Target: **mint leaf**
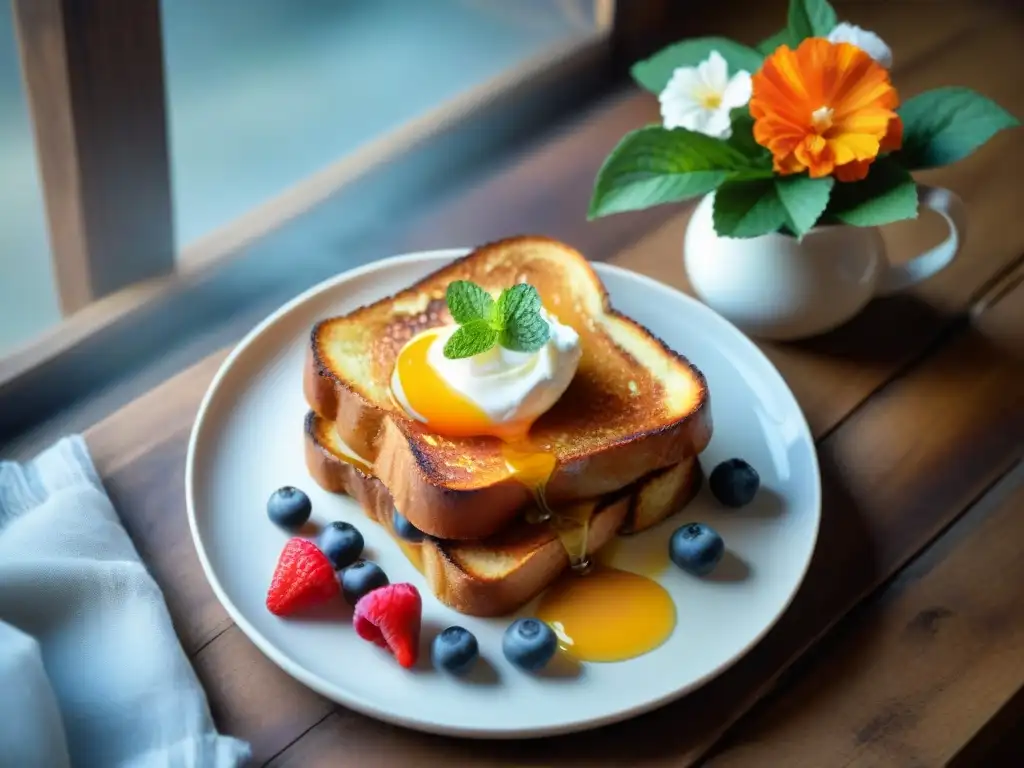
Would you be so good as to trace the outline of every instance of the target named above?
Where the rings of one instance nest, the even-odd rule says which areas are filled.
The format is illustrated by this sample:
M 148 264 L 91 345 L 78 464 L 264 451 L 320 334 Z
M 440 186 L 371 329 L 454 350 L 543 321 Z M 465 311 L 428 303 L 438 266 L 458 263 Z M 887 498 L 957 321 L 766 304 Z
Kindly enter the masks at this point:
M 550 330 L 547 322 L 540 316 L 541 302 L 538 292 L 532 285 L 521 283 L 503 291 L 498 299 L 497 316 L 500 325 L 499 342 L 502 346 L 513 351 L 530 352 L 538 350 L 548 341 Z
M 790 0 L 788 14 L 788 29 L 791 39 L 791 44 L 796 45 L 805 38 L 814 37 L 827 37 L 838 22 L 837 14 L 827 0 Z
M 449 284 L 446 293 L 446 300 L 448 308 L 454 320 L 459 324 L 463 324 L 476 320 L 485 320 L 490 321 L 494 315 L 495 303 L 490 294 L 478 285 L 470 281 L 460 280 Z
M 758 169 L 751 160 L 725 141 L 681 128 L 670 130 L 657 125 L 629 132 L 606 159 L 596 178 L 588 214 L 589 219 L 611 214 L 679 201 L 705 194 L 719 186 L 732 172 L 767 176 L 771 176 L 771 168 Z
M 520 283 L 502 291 L 498 300 L 496 314 L 499 328 L 505 328 L 539 313 L 541 306 L 539 294 L 533 286 L 526 283 Z
M 903 121 L 904 131 L 902 148 L 896 155 L 906 168 L 914 170 L 943 166 L 963 159 L 1002 130 L 1020 125 L 1019 120 L 994 102 L 969 88 L 959 87 L 945 87 L 923 93 L 906 101 L 897 111 Z
M 759 69 L 763 61 L 763 57 L 758 51 L 726 38 L 718 37 L 705 37 L 685 40 L 664 48 L 647 59 L 636 63 L 631 69 L 631 75 L 638 84 L 652 93 L 660 94 L 668 83 L 675 69 L 682 67 L 693 67 L 707 59 L 713 50 L 717 50 L 728 64 L 730 76 L 741 70 L 753 73 Z
M 916 218 L 918 210 L 917 187 L 908 170 L 899 164 L 893 157 L 880 157 L 872 163 L 868 175 L 864 180 L 848 183 L 837 183 L 833 190 L 828 211 L 829 215 L 844 223 L 856 226 L 877 226 L 900 220 Z
M 467 358 L 483 352 L 493 347 L 498 338 L 499 331 L 494 328 L 485 320 L 477 319 L 461 325 L 446 342 L 443 353 L 446 358 L 452 359 Z
M 779 197 L 774 179 L 746 181 L 726 181 L 716 191 L 713 207 L 713 220 L 716 233 L 726 237 L 745 238 L 754 237 L 776 231 L 787 222 L 787 211 Z
M 777 195 L 786 212 L 788 227 L 797 237 L 801 237 L 815 225 L 825 210 L 834 184 L 834 178 L 828 177 L 814 179 L 804 175 L 779 176 L 775 181 Z
M 787 45 L 792 48 L 795 47 L 789 28 L 785 28 L 759 43 L 756 48 L 759 52 L 767 56 L 773 53 L 782 45 Z
M 501 346 L 513 351 L 526 352 L 533 352 L 539 350 L 548 342 L 550 335 L 550 327 L 542 316 L 536 313 L 524 316 L 514 322 L 507 324 L 499 334 L 498 340 Z

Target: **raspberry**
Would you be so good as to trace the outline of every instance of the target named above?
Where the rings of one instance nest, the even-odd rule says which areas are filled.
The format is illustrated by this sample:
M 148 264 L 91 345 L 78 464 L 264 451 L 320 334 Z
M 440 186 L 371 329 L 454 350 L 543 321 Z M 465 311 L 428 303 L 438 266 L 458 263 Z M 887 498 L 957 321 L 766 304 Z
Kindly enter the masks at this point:
M 409 668 L 415 665 L 418 657 L 422 602 L 417 588 L 407 582 L 378 587 L 365 595 L 356 603 L 353 622 L 357 633 L 363 639 L 383 647 L 393 655 L 401 666 Z
M 271 613 L 280 616 L 286 616 L 308 607 L 324 602 L 339 594 L 340 590 L 332 565 L 325 555 L 310 541 L 300 538 L 292 538 L 286 544 L 279 558 L 267 595 L 266 604 Z

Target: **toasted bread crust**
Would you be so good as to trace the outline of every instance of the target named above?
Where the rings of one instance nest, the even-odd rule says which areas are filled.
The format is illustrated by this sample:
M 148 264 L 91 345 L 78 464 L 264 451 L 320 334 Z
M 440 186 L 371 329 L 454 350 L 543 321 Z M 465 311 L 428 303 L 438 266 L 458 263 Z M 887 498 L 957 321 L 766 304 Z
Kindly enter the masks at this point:
M 472 543 L 427 539 L 419 547 L 422 571 L 432 592 L 445 604 L 462 613 L 479 616 L 499 616 L 513 612 L 549 586 L 569 565 L 569 559 L 560 541 L 547 527 L 516 522 L 498 536 Z M 390 529 L 393 501 L 383 483 L 342 459 L 332 446 L 331 423 L 310 412 L 305 419 L 305 456 L 308 469 L 315 481 L 328 491 L 351 495 L 370 518 Z M 637 511 L 647 493 L 628 488 L 595 502 L 587 538 L 588 552 L 594 554 L 609 543 L 624 525 L 635 525 Z M 695 491 L 699 475 L 695 460 L 657 474 L 668 492 L 654 495 L 645 522 L 650 526 L 679 510 Z M 515 566 L 496 574 L 478 573 L 470 565 L 481 552 L 512 559 Z M 675 483 L 676 489 L 668 488 L 666 481 Z
M 633 496 L 628 513 L 619 530 L 620 535 L 628 535 L 639 533 L 658 524 L 687 505 L 699 492 L 703 479 L 703 473 L 698 460 L 694 457 L 671 467 L 656 471 L 646 478 L 643 493 L 638 493 Z
M 332 323 L 350 323 L 368 314 L 385 313 L 398 303 L 419 300 L 419 311 L 386 328 L 386 337 L 373 360 L 393 354 L 418 331 L 450 321 L 442 294 L 449 279 L 474 276 L 474 265 L 497 263 L 508 254 L 536 248 L 555 249 L 576 280 L 585 280 L 587 296 L 597 295 L 602 316 L 613 320 L 618 333 L 632 332 L 656 346 L 660 363 L 686 372 L 697 391 L 691 408 L 677 417 L 654 422 L 648 415 L 655 407 L 641 398 L 632 403 L 628 398 L 606 404 L 607 390 L 594 395 L 595 384 L 607 376 L 602 359 L 591 365 L 590 380 L 578 373 L 565 397 L 534 426 L 535 435 L 585 433 L 599 427 L 607 413 L 630 407 L 626 420 L 608 440 L 576 443 L 569 439 L 557 445 L 558 464 L 544 491 L 553 505 L 610 493 L 655 470 L 673 465 L 702 451 L 710 439 L 712 424 L 707 384 L 700 372 L 641 325 L 611 309 L 606 289 L 583 256 L 556 241 L 540 237 L 515 237 L 489 244 L 427 276 L 406 290 L 342 317 L 322 321 L 313 328 L 304 374 L 304 391 L 310 407 L 324 418 L 336 421 L 339 436 L 361 455 L 372 459 L 374 474 L 384 482 L 399 509 L 416 527 L 438 538 L 474 540 L 497 533 L 531 500 L 533 491 L 495 468 L 502 467 L 500 441 L 494 438 L 446 439 L 432 434 L 381 397 L 368 394 L 365 383 L 338 375 L 331 362 L 330 343 Z M 619 348 L 619 377 L 647 377 L 649 391 L 659 385 L 629 353 Z M 606 345 L 614 343 L 606 329 L 594 331 Z M 379 377 L 385 377 L 386 364 L 382 361 Z M 476 462 L 466 470 L 465 461 Z
M 570 561 L 564 547 L 556 537 L 552 537 L 533 550 L 520 566 L 500 578 L 484 579 L 464 569 L 458 562 L 457 543 L 439 542 L 423 547 L 423 560 L 425 571 L 432 588 L 443 602 L 461 613 L 477 616 L 502 616 L 513 612 L 539 594 L 569 568 Z M 611 496 L 597 504 L 588 528 L 587 547 L 588 554 L 594 554 L 607 545 L 615 536 L 629 509 L 630 499 L 629 495 Z
M 569 557 L 555 535 L 539 526 L 530 526 L 533 530 L 520 530 L 504 537 L 504 541 L 482 542 L 476 546 L 523 553 L 517 568 L 499 578 L 489 578 L 467 572 L 460 562 L 460 543 L 427 538 L 419 547 L 423 573 L 433 593 L 445 604 L 462 613 L 479 616 L 499 616 L 512 612 L 540 592 L 569 566 Z M 315 481 L 328 491 L 350 495 L 358 502 L 368 517 L 390 529 L 393 506 L 392 498 L 382 482 L 341 459 L 329 446 L 323 431 L 332 427 L 311 411 L 305 418 L 305 456 L 308 470 Z M 621 494 L 596 503 L 588 535 L 588 552 L 594 553 L 611 540 L 629 512 L 631 497 L 627 494 Z

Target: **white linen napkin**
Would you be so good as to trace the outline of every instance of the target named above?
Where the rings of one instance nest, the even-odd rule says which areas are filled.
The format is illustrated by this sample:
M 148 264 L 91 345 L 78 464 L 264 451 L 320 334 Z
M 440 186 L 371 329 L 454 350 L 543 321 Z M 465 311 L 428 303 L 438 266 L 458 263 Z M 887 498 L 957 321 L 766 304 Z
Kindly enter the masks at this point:
M 0 764 L 26 768 L 107 767 L 228 768 L 243 765 L 251 755 L 247 743 L 217 733 L 201 686 L 178 641 L 159 588 L 147 572 L 101 484 L 81 437 L 65 438 L 28 463 L 0 462 Z

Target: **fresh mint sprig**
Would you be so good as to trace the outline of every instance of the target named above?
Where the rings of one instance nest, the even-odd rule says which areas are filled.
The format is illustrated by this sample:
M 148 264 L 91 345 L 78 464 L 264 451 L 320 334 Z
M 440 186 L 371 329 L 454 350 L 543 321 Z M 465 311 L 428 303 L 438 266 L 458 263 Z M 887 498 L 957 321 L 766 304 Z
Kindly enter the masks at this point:
M 459 280 L 449 284 L 446 294 L 447 305 L 453 318 L 460 326 L 449 339 L 444 348 L 445 357 L 451 359 L 467 358 L 489 350 L 496 344 L 513 351 L 526 352 L 537 351 L 547 343 L 550 333 L 549 325 L 540 314 L 541 304 L 539 295 L 533 286 L 522 283 L 503 290 L 496 302 L 486 290 L 471 281 Z

